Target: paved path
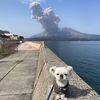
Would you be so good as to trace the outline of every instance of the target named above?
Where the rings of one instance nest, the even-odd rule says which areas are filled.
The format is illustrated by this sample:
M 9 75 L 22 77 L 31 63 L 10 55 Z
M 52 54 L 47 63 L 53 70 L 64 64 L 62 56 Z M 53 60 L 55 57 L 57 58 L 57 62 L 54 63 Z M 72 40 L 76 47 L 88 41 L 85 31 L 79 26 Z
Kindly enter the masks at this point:
M 32 92 L 33 94 L 33 88 L 35 87 L 33 87 L 35 75 L 37 64 L 38 60 L 39 50 L 28 50 L 22 51 L 22 50 L 10 56 L 0 60 L 0 100 L 31 100 Z

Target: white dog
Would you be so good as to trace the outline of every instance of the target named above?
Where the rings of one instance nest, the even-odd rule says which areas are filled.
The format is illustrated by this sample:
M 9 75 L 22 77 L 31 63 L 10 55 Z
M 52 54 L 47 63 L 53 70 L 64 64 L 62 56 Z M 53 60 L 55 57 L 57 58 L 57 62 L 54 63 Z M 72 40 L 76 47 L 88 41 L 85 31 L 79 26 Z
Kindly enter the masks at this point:
M 54 90 L 57 95 L 55 99 L 57 100 L 61 99 L 59 100 L 67 100 L 67 98 L 65 96 L 68 90 L 69 83 L 68 78 L 70 76 L 73 69 L 71 66 L 63 67 L 58 67 L 54 66 L 52 67 L 51 67 L 49 71 L 50 71 L 50 72 L 55 78 L 53 85 L 54 85 Z

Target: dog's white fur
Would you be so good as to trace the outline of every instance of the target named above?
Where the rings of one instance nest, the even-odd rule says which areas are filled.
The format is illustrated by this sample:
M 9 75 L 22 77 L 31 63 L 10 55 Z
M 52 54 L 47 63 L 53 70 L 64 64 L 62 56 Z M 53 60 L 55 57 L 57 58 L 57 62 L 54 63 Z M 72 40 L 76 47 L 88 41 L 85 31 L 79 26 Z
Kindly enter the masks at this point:
M 63 87 L 67 85 L 68 79 L 71 74 L 71 73 L 73 69 L 71 66 L 64 67 L 60 67 L 52 66 L 49 70 L 50 73 L 55 77 L 57 85 L 60 87 Z M 67 100 L 67 98 L 65 98 L 65 94 L 59 95 L 57 93 L 56 100 L 59 100 L 61 97 L 61 100 Z M 63 78 L 61 78 L 61 75 L 63 75 Z

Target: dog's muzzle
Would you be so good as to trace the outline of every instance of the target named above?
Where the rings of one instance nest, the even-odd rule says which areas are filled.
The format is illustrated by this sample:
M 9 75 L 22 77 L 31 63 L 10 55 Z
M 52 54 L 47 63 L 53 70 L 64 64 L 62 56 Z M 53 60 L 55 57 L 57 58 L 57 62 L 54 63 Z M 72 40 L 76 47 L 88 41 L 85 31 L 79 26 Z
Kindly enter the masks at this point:
M 60 77 L 60 79 L 63 79 L 63 74 L 61 74 Z

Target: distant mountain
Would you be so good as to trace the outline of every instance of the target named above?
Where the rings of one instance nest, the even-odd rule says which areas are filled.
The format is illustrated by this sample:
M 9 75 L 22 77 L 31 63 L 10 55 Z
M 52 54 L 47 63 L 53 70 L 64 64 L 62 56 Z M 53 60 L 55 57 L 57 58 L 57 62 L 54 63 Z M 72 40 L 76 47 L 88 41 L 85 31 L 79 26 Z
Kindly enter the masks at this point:
M 36 35 L 34 35 L 27 39 L 28 40 L 43 41 L 68 41 L 66 40 L 71 41 L 100 41 L 100 35 L 94 35 L 80 32 L 75 30 L 71 28 L 63 28 L 61 32 L 59 33 L 55 33 L 53 34 L 52 32 L 52 34 L 44 32 Z
M 88 41 L 95 40 L 100 40 L 100 35 L 97 35 L 85 33 L 80 32 L 71 28 L 63 28 L 62 30 L 62 34 L 66 35 L 66 36 L 76 40 L 90 40 Z
M 10 32 L 6 31 L 0 30 L 0 34 L 8 33 Z

